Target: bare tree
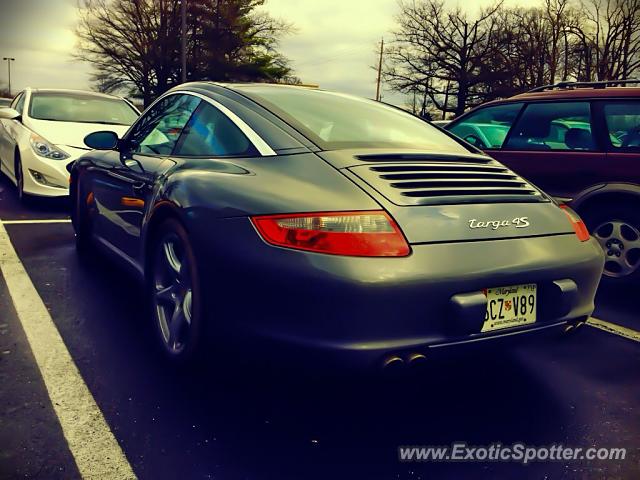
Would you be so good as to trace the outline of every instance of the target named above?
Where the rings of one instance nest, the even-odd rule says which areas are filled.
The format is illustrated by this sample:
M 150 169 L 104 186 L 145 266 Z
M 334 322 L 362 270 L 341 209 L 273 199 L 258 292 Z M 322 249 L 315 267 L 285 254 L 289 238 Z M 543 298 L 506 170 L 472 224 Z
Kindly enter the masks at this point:
M 444 115 L 453 111 L 457 116 L 470 106 L 492 99 L 509 96 L 545 84 L 571 80 L 587 81 L 629 78 L 640 72 L 640 0 L 540 0 L 540 7 L 506 8 L 499 3 L 481 12 L 476 19 L 470 20 L 459 8 L 447 9 L 443 0 L 401 0 L 393 42 L 386 52 L 384 79 L 392 89 L 416 96 L 410 107 L 417 110 L 420 91 Z
M 180 31 L 180 0 L 81 0 L 79 24 L 77 34 L 79 40 L 77 58 L 91 63 L 94 68 L 94 80 L 98 89 L 105 91 L 129 89 L 140 94 L 145 104 L 180 81 Z M 269 80 L 276 81 L 292 77 L 287 59 L 277 52 L 278 38 L 289 30 L 289 25 L 254 10 L 266 0 L 190 0 L 188 4 L 188 79 L 193 80 L 207 79 L 224 80 Z
M 574 28 L 585 44 L 585 55 L 589 55 L 595 66 L 594 73 L 598 80 L 606 80 L 630 77 L 640 68 L 640 0 L 581 0 L 581 4 L 586 20 L 580 28 Z
M 496 18 L 494 14 L 499 10 L 501 2 L 481 12 L 477 18 L 471 20 L 461 8 L 446 9 L 443 0 L 406 1 L 400 0 L 400 13 L 397 17 L 398 29 L 393 33 L 394 39 L 391 46 L 387 51 L 384 72 L 384 80 L 394 88 L 406 93 L 422 89 L 437 108 L 445 113 L 451 111 L 458 115 L 468 107 L 485 100 L 485 93 L 481 87 L 487 84 L 485 77 L 488 72 L 483 66 L 487 59 L 492 57 L 492 49 L 495 44 L 491 39 L 496 32 Z M 445 99 L 450 97 L 455 100 L 451 106 Z

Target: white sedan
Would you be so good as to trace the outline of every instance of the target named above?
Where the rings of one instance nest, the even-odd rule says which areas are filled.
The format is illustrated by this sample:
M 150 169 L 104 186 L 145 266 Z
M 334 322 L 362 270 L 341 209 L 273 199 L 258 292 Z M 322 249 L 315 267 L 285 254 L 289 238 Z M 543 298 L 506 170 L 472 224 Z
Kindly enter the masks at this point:
M 128 101 L 119 97 L 86 91 L 43 89 L 27 89 L 16 96 L 9 107 L 0 108 L 0 171 L 16 184 L 21 201 L 30 195 L 54 197 L 68 195 L 68 173 L 66 166 L 90 149 L 82 141 L 90 133 L 108 128 L 122 136 L 139 115 L 139 111 Z

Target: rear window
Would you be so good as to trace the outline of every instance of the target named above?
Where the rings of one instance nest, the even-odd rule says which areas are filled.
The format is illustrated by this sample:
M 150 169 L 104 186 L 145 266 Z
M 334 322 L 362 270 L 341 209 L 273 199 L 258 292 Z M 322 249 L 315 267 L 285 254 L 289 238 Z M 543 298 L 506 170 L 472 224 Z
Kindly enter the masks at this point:
M 640 149 L 640 102 L 636 101 L 627 101 L 623 102 L 607 104 L 603 107 L 610 140 L 613 147 L 617 149 L 629 148 L 636 149 Z
M 511 127 L 522 107 L 523 103 L 510 103 L 512 104 L 499 105 L 482 108 L 469 114 L 451 125 L 448 129 L 454 134 L 479 148 L 486 149 L 497 149 L 501 148 L 506 138 Z
M 70 93 L 32 93 L 30 102 L 29 115 L 32 119 L 68 122 L 109 124 L 120 125 L 131 125 L 138 117 L 138 112 L 125 101 L 120 99 Z
M 258 103 L 282 118 L 320 147 L 327 150 L 343 148 L 374 147 L 390 147 L 420 149 L 466 153 L 470 151 L 460 143 L 426 122 L 408 113 L 382 103 L 342 94 L 296 87 L 252 86 L 244 86 L 237 89 Z
M 514 150 L 573 150 L 588 151 L 595 150 L 595 144 L 592 133 L 590 120 L 591 115 L 589 102 L 550 102 L 529 104 L 514 127 L 504 148 Z

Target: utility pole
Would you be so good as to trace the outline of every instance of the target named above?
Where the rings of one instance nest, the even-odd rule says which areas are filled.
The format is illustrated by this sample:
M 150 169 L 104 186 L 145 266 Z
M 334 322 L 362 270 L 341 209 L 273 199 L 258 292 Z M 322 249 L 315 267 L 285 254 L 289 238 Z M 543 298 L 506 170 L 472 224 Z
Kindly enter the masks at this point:
M 11 70 L 10 66 L 12 61 L 15 61 L 15 58 L 9 57 L 3 57 L 3 61 L 7 61 L 8 69 L 8 84 L 9 96 L 11 96 Z
M 381 101 L 380 90 L 382 64 L 382 63 L 384 44 L 384 40 L 382 37 L 380 47 L 379 61 L 377 78 L 376 97 L 376 101 Z
M 187 81 L 186 60 L 186 36 L 187 24 L 186 20 L 187 12 L 186 4 L 187 0 L 181 0 L 181 75 L 182 83 L 185 83 Z

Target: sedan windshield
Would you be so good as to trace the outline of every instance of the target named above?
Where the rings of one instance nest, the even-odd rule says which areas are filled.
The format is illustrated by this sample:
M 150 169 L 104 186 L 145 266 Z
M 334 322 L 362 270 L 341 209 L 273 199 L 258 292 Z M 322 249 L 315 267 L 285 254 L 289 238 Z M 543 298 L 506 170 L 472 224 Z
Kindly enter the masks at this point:
M 464 146 L 428 123 L 401 110 L 382 103 L 342 94 L 300 87 L 260 86 L 247 86 L 238 86 L 240 91 L 273 112 L 298 129 L 317 145 L 326 150 L 345 148 L 374 147 L 392 147 L 399 148 L 447 150 L 453 153 L 470 153 Z
M 34 93 L 31 97 L 29 116 L 34 119 L 70 122 L 111 124 L 118 125 L 131 125 L 138 117 L 138 112 L 125 101 L 121 99 L 79 94 L 61 93 Z

